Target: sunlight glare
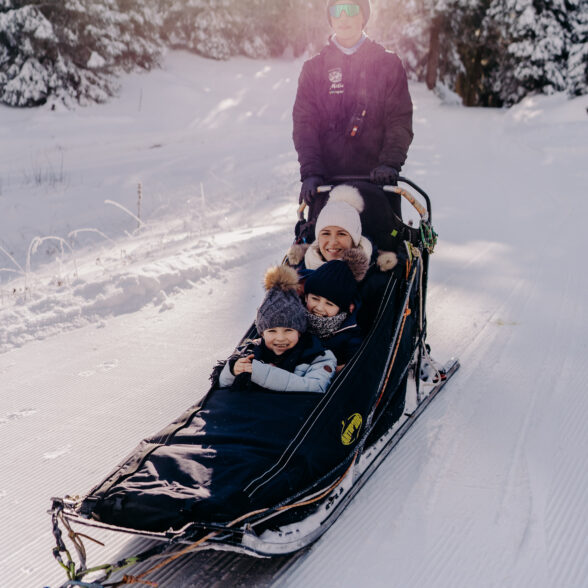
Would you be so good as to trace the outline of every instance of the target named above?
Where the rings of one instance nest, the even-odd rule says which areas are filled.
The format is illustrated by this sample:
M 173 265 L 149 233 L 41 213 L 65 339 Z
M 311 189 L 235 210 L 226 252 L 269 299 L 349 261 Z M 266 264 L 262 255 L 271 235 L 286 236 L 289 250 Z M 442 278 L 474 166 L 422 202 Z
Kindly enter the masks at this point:
M 256 71 L 255 78 L 258 79 L 263 78 L 267 76 L 267 74 L 271 71 L 271 67 L 266 65 L 263 69 L 257 72 Z

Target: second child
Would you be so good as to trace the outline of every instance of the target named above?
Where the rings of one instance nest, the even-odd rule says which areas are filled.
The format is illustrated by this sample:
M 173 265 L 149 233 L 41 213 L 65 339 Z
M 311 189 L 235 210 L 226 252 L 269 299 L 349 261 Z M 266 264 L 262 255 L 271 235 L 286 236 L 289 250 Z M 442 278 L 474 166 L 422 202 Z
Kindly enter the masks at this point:
M 360 346 L 363 339 L 362 331 L 357 323 L 358 291 L 358 283 L 364 277 L 368 267 L 367 259 L 362 255 L 357 255 L 352 249 L 344 252 L 343 259 L 329 261 L 308 275 L 304 283 L 305 301 L 310 332 L 319 337 L 325 348 L 332 350 L 337 359 L 337 371 L 343 368 Z

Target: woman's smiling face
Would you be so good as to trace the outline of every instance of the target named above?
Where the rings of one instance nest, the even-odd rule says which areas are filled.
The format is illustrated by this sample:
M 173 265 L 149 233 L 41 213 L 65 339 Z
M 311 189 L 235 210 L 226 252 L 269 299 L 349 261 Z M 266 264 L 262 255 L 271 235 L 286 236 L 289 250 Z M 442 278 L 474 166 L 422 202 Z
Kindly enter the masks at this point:
M 318 237 L 318 243 L 319 249 L 323 257 L 326 261 L 330 261 L 334 259 L 341 259 L 344 251 L 353 248 L 353 241 L 350 233 L 341 227 L 333 226 L 327 226 L 320 230 Z

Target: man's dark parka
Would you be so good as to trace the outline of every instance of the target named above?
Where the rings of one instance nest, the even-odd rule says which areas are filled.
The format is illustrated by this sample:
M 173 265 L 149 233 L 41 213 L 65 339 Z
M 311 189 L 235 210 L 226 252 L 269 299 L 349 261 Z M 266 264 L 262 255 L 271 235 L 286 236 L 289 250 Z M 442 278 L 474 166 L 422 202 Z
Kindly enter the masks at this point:
M 355 53 L 346 56 L 332 41 L 317 55 L 303 64 L 293 111 L 293 138 L 300 162 L 301 180 L 314 175 L 329 178 L 340 175 L 368 175 L 372 169 L 381 164 L 386 164 L 400 170 L 405 161 L 412 138 L 412 105 L 405 71 L 399 58 L 380 45 L 366 38 Z M 359 127 L 355 135 L 351 137 L 354 125 Z

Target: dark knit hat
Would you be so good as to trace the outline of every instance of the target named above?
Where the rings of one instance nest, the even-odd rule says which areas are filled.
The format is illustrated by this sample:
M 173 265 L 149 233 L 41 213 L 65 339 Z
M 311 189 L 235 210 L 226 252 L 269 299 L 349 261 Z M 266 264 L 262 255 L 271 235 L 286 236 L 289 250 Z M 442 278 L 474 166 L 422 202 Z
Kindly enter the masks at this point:
M 257 310 L 256 325 L 257 330 L 260 335 L 267 329 L 278 327 L 291 328 L 303 333 L 307 330 L 307 321 L 305 309 L 297 292 L 298 276 L 294 269 L 284 265 L 273 267 L 267 270 L 264 280 L 264 285 L 267 292 L 263 301 Z
M 325 263 L 318 268 L 306 279 L 304 289 L 306 294 L 314 294 L 325 298 L 335 304 L 340 308 L 340 312 L 348 312 L 350 305 L 354 300 L 357 294 L 358 286 L 354 275 L 349 266 L 345 261 L 339 260 L 332 260 Z
M 370 14 L 370 0 L 351 0 L 352 2 L 359 5 L 361 9 L 364 18 L 363 23 L 364 28 L 369 20 Z M 337 2 L 337 0 L 328 0 L 326 8 L 327 12 L 327 18 L 330 25 L 331 23 L 331 18 L 329 10 L 330 6 Z

